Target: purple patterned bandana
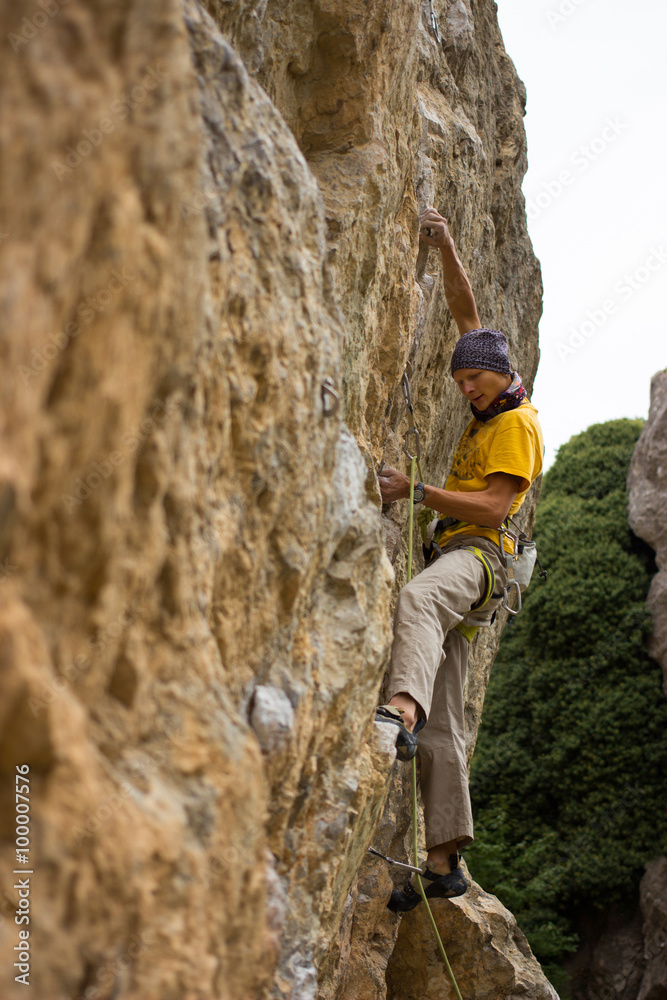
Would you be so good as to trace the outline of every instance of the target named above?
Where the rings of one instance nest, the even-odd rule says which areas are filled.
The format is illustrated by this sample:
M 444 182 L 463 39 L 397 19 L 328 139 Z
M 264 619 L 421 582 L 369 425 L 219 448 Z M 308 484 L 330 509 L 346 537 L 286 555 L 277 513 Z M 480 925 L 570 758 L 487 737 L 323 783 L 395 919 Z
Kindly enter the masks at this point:
M 456 370 L 465 368 L 490 370 L 508 374 L 512 373 L 508 355 L 507 339 L 502 332 L 489 328 L 480 328 L 467 332 L 461 336 L 452 354 L 450 365 L 452 376 Z
M 480 411 L 471 404 L 471 409 L 474 417 L 483 422 L 488 421 L 500 413 L 506 412 L 514 409 L 520 405 L 527 396 L 526 390 L 523 386 L 521 376 L 516 372 L 512 372 L 512 381 L 509 387 L 494 400 L 484 411 Z

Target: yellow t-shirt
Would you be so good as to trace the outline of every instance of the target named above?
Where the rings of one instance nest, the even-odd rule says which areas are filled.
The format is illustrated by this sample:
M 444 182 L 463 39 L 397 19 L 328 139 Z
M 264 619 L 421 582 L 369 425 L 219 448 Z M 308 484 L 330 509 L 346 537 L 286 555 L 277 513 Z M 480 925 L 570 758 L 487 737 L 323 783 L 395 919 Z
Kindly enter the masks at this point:
M 529 487 L 542 470 L 542 461 L 544 449 L 543 438 L 535 407 L 526 399 L 515 409 L 501 413 L 484 423 L 473 417 L 458 444 L 445 490 L 461 492 L 478 492 L 488 488 L 486 477 L 494 473 L 501 472 L 519 477 L 522 481 L 521 490 L 516 496 L 508 514 L 513 514 L 521 507 Z M 479 535 L 498 543 L 499 537 L 497 529 L 460 521 L 436 535 L 440 547 L 457 535 Z

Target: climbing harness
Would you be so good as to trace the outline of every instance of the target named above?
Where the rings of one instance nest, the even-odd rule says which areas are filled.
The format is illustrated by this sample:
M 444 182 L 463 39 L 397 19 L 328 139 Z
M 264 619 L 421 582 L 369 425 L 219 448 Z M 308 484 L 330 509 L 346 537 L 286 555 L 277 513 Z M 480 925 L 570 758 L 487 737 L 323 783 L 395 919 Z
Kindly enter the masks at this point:
M 541 569 L 539 575 L 542 579 L 547 580 L 547 572 L 538 559 L 535 541 L 529 539 L 514 522 L 509 516 L 500 527 L 498 543 L 505 560 L 507 576 L 507 584 L 503 586 L 501 594 L 494 595 L 495 585 L 495 575 L 490 562 L 477 546 L 463 546 L 466 550 L 470 551 L 481 561 L 487 577 L 487 588 L 485 596 L 471 608 L 471 612 L 479 611 L 493 596 L 502 597 L 501 606 L 511 615 L 516 615 L 522 610 L 522 593 L 529 585 L 535 564 Z M 429 546 L 424 546 L 425 560 L 427 564 L 444 553 L 436 540 L 437 532 L 464 522 L 448 517 L 438 520 Z M 471 641 L 480 625 L 472 626 L 461 623 L 455 627 Z M 517 608 L 511 608 L 510 599 L 513 591 L 517 594 Z M 515 530 L 511 531 L 509 527 L 510 520 Z M 509 542 L 509 551 L 505 543 L 505 537 Z M 493 618 L 487 623 L 492 624 Z
M 464 550 L 472 553 L 481 563 L 486 575 L 486 588 L 484 594 L 470 609 L 469 615 L 473 615 L 477 612 L 482 610 L 494 596 L 496 577 L 490 560 L 476 545 L 464 546 Z M 454 627 L 471 643 L 479 628 L 484 622 L 473 624 L 464 620 Z M 495 617 L 495 611 L 486 624 L 492 624 Z

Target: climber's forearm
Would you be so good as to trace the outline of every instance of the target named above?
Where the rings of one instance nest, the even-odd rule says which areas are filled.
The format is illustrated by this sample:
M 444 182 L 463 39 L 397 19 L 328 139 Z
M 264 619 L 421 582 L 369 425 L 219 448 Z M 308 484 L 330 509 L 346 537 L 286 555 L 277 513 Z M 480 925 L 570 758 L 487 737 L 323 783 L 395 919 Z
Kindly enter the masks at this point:
M 444 286 L 447 303 L 461 335 L 471 330 L 480 328 L 481 325 L 470 281 L 459 258 L 445 218 L 438 213 L 434 208 L 430 207 L 421 212 L 419 220 L 420 232 L 420 241 L 430 247 L 439 249 L 442 257 Z
M 443 265 L 443 275 L 445 294 L 448 305 L 461 335 L 473 329 L 479 329 L 481 325 L 471 284 L 457 253 L 453 240 L 450 235 L 445 243 L 439 247 Z
M 492 490 L 487 490 L 475 493 L 466 493 L 444 490 L 426 485 L 424 505 L 442 514 L 477 525 L 498 528 L 506 517 L 514 497 L 506 492 L 498 493 Z
M 487 478 L 488 487 L 484 490 L 469 493 L 443 490 L 429 485 L 425 485 L 424 505 L 440 513 L 479 525 L 498 528 L 507 515 L 513 501 L 523 484 L 520 478 L 506 473 L 491 473 Z M 410 498 L 410 480 L 406 475 L 390 467 L 384 467 L 379 474 L 379 484 L 383 503 Z

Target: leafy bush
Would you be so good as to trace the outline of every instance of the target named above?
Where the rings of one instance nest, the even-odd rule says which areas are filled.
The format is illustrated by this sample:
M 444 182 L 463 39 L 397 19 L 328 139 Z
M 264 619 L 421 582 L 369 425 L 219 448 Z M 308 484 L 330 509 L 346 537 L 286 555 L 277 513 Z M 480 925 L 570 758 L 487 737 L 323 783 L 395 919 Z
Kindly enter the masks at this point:
M 513 911 L 542 962 L 558 962 L 577 947 L 577 912 L 634 898 L 646 861 L 667 850 L 664 777 L 667 772 L 667 702 L 662 694 L 660 669 L 645 652 L 651 624 L 645 601 L 654 565 L 651 551 L 632 534 L 627 523 L 626 477 L 631 456 L 642 426 L 641 420 L 618 420 L 594 426 L 564 444 L 544 482 L 535 531 L 540 559 L 550 572 L 547 583 L 535 578 L 524 596 L 524 610 L 505 630 L 487 693 L 483 721 L 471 772 L 471 789 L 476 812 L 476 839 L 467 856 L 473 876 Z

